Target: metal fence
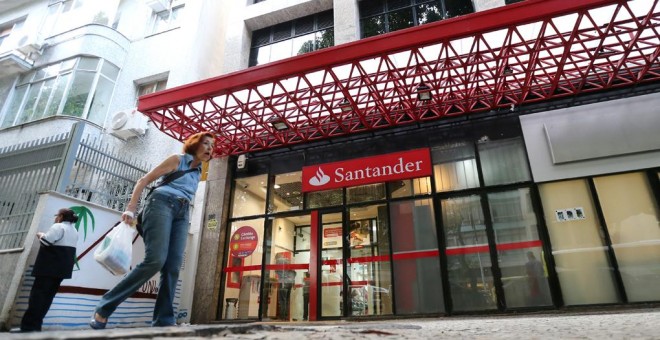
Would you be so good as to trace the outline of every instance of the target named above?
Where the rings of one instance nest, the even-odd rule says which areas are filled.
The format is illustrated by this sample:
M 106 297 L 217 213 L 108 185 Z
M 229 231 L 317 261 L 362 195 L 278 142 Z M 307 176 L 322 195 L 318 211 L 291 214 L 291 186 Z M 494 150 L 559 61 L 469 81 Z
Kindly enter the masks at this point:
M 51 190 L 57 191 L 73 197 L 121 211 L 127 204 L 136 181 L 147 172 L 148 164 L 129 157 L 120 155 L 95 139 L 82 138 L 84 123 L 75 123 L 70 132 L 0 149 L 0 250 L 20 248 L 30 227 L 40 192 Z

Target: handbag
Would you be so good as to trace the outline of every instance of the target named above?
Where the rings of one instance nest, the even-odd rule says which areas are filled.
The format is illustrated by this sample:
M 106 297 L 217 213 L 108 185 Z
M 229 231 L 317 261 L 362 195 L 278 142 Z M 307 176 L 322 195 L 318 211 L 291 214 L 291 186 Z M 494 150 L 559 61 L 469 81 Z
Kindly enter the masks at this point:
M 117 225 L 105 236 L 103 240 L 94 252 L 94 259 L 113 275 L 122 275 L 126 273 L 130 270 L 132 255 L 132 242 L 135 232 L 131 226 L 123 222 Z
M 150 188 L 148 193 L 145 197 L 145 202 L 153 191 L 157 188 L 168 184 L 182 176 L 187 173 L 198 170 L 198 168 L 191 168 L 186 170 L 181 170 L 171 173 L 164 177 L 162 181 L 157 185 Z M 138 233 L 142 238 L 143 234 L 142 223 L 144 209 L 141 209 L 138 213 L 136 217 L 136 222 L 135 227 Z

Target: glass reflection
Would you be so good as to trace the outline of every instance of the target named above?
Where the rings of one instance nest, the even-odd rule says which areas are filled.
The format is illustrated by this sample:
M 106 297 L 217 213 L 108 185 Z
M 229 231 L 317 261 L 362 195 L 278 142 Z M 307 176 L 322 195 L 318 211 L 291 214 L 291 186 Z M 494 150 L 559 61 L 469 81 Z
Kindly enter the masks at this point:
M 442 210 L 447 246 L 446 252 L 451 295 L 454 310 L 458 311 L 496 309 L 496 296 L 491 268 L 492 264 L 490 257 L 483 212 L 479 196 L 474 195 L 465 197 L 442 200 Z
M 424 24 L 437 21 L 443 19 L 441 7 L 437 4 L 432 3 L 430 4 L 423 4 L 417 6 L 417 15 L 418 25 Z
M 488 194 L 488 200 L 497 246 L 507 250 L 498 250 L 498 260 L 507 307 L 520 307 L 550 305 L 551 301 L 546 268 L 542 255 L 541 243 L 539 239 L 536 215 L 533 208 L 528 187 L 519 190 Z
M 408 9 L 403 9 L 389 14 L 388 17 L 389 31 L 391 32 L 407 28 L 414 26 L 413 13 L 413 8 L 406 8 Z

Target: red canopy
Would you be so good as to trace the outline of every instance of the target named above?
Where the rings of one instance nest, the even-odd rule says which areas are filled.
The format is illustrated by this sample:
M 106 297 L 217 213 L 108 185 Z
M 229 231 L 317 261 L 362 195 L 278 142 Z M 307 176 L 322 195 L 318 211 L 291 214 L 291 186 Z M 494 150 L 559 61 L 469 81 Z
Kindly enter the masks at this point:
M 619 1 L 607 0 L 528 0 L 516 4 L 441 21 L 345 44 L 147 95 L 140 98 L 138 109 L 150 117 L 159 129 L 179 140 L 199 131 L 214 131 L 218 137 L 216 150 L 219 155 L 239 154 L 447 117 L 510 107 L 583 93 L 656 81 L 660 78 L 658 58 L 660 45 L 658 0 Z M 420 98 L 424 94 L 430 94 L 430 100 Z

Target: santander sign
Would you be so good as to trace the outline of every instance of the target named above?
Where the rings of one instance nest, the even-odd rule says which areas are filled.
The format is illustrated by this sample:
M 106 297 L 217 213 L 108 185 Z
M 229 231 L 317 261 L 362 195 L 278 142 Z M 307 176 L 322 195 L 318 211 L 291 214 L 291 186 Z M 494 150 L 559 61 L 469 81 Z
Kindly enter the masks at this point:
M 336 162 L 303 167 L 302 172 L 302 192 L 310 192 L 382 182 L 428 176 L 432 174 L 432 167 L 429 148 L 425 148 L 370 157 L 359 158 L 346 161 Z

